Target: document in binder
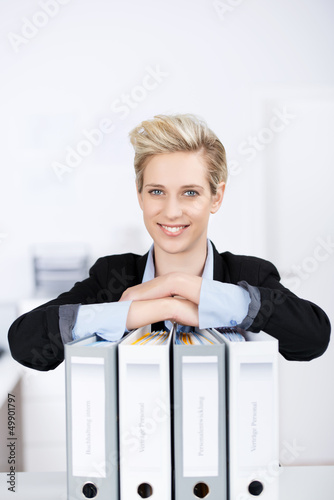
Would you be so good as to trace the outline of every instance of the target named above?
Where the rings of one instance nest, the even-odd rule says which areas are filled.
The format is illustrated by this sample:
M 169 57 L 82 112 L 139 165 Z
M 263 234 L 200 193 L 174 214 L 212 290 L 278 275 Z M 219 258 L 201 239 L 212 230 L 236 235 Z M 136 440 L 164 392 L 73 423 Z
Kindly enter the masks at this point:
M 175 493 L 175 500 L 186 500 L 204 498 L 215 500 L 225 500 L 227 496 L 226 473 L 226 419 L 225 396 L 225 346 L 223 341 L 215 334 L 206 330 L 198 330 L 188 333 L 176 332 L 173 341 L 174 433 Z
M 117 399 L 117 342 L 110 342 L 99 340 L 97 336 L 93 335 L 82 339 L 65 344 L 66 384 L 67 472 L 68 500 L 73 500 L 97 497 L 100 500 L 108 500 L 119 497 L 119 460 L 118 456 Z
M 250 500 L 255 497 L 264 500 L 279 500 L 279 440 L 278 401 L 278 341 L 264 332 L 253 333 L 235 329 L 220 328 L 212 331 L 218 331 L 225 342 L 227 358 L 228 417 L 228 442 L 229 500 Z
M 119 363 L 119 426 L 120 448 L 120 498 L 126 500 L 137 500 L 141 498 L 149 498 L 153 500 L 171 500 L 171 429 L 170 406 L 170 356 L 171 336 L 168 331 L 151 332 L 149 326 L 138 329 L 131 333 L 119 345 L 118 355 Z

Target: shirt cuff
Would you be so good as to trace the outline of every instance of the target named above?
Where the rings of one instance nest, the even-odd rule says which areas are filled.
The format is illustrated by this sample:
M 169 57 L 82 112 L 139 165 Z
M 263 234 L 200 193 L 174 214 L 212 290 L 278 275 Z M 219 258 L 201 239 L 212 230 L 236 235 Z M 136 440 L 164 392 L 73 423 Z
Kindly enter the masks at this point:
M 247 315 L 239 326 L 241 329 L 247 330 L 252 324 L 260 309 L 261 305 L 261 295 L 259 290 L 257 287 L 250 285 L 245 281 L 239 281 L 238 285 L 247 290 L 250 296 L 250 302 Z
M 61 305 L 59 308 L 59 324 L 60 334 L 64 345 L 73 340 L 72 334 L 72 330 L 75 324 L 80 304 L 70 304 L 68 305 Z
M 209 328 L 221 326 L 235 326 L 241 324 L 247 315 L 251 298 L 248 290 L 240 286 L 236 285 L 203 278 L 201 287 L 199 308 L 199 328 Z
M 72 332 L 74 339 L 82 338 L 95 333 L 96 334 L 106 340 L 111 341 L 116 341 L 120 339 L 126 331 L 126 322 L 129 309 L 132 301 L 122 301 L 120 302 L 116 302 L 97 304 L 81 305 L 78 312 L 77 319 Z

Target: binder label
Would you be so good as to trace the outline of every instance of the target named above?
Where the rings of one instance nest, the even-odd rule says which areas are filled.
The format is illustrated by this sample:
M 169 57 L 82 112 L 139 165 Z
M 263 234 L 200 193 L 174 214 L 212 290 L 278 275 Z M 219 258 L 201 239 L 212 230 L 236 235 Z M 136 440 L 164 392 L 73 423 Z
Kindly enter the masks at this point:
M 275 425 L 274 418 L 273 371 L 273 367 L 271 363 L 240 363 L 240 374 L 238 388 L 238 428 L 237 435 L 239 451 L 239 466 L 244 467 L 265 467 L 273 458 L 274 446 L 273 448 Z
M 123 453 L 121 460 L 126 460 L 127 467 L 140 468 L 144 467 L 152 470 L 161 468 L 162 455 L 166 447 L 163 429 L 169 425 L 169 406 L 168 402 L 162 393 L 161 387 L 160 366 L 156 363 L 129 363 L 127 366 L 127 385 L 124 391 L 131 396 L 126 398 L 126 408 L 124 414 L 125 421 L 124 430 L 121 437 Z
M 218 476 L 219 456 L 219 408 L 218 375 L 218 356 L 182 356 L 182 424 L 183 446 L 183 477 L 207 476 Z
M 72 476 L 106 477 L 105 434 L 105 395 L 104 362 L 104 358 L 88 358 L 72 356 L 71 361 L 71 384 L 72 432 Z

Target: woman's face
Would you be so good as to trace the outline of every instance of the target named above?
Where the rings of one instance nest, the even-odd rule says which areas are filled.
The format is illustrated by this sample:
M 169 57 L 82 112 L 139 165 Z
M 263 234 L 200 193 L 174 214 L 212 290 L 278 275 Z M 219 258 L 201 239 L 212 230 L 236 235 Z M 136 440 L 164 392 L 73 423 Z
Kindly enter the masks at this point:
M 198 153 L 186 152 L 177 152 L 167 154 L 155 155 L 148 162 L 144 171 L 142 192 L 137 194 L 143 213 L 144 223 L 155 244 L 168 253 L 177 253 L 195 250 L 200 245 L 206 245 L 207 229 L 210 213 L 214 213 L 220 208 L 226 183 L 220 183 L 217 195 L 212 195 L 206 171 L 206 167 L 202 158 Z

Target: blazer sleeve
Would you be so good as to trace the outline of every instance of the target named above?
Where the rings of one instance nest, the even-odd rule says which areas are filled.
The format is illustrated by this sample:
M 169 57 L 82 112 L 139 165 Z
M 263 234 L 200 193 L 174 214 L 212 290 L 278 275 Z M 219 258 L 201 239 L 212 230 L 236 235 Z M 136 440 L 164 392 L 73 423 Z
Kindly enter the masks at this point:
M 329 344 L 331 327 L 329 319 L 323 310 L 315 304 L 307 300 L 301 299 L 281 284 L 279 274 L 275 266 L 268 261 L 257 259 L 259 261 L 257 283 L 261 298 L 261 306 L 249 330 L 255 332 L 262 330 L 279 340 L 279 351 L 287 360 L 300 361 L 308 361 L 320 356 L 325 352 Z
M 59 306 L 87 304 L 119 300 L 119 288 L 108 283 L 108 259 L 104 257 L 97 260 L 90 270 L 89 277 L 81 282 L 76 283 L 70 291 L 63 293 L 53 300 L 40 306 L 16 319 L 10 328 L 8 334 L 9 347 L 13 358 L 23 365 L 38 370 L 45 371 L 56 368 L 64 359 L 64 346 L 59 327 Z M 70 310 L 75 311 L 71 306 Z

